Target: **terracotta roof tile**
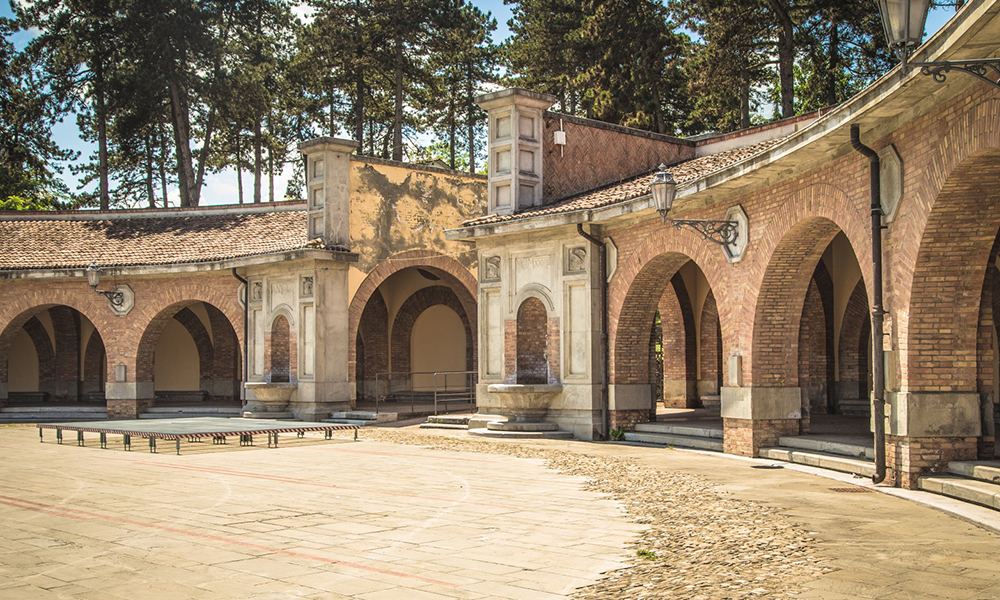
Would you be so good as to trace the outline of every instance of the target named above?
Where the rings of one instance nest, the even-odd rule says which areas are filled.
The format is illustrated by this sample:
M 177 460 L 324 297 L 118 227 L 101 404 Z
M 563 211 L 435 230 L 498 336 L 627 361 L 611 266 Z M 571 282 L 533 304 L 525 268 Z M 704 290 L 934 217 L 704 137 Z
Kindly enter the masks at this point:
M 565 213 L 599 208 L 620 203 L 640 197 L 649 193 L 649 185 L 652 179 L 652 173 L 647 173 L 607 186 L 587 192 L 541 207 L 509 215 L 488 215 L 468 220 L 462 224 L 466 227 L 506 222 L 548 215 Z M 689 160 L 668 167 L 678 185 L 698 179 L 718 170 L 731 166 L 760 153 L 778 144 L 783 138 L 777 138 L 755 144 Z
M 314 247 L 315 243 L 307 239 L 305 210 L 275 212 L 204 215 L 187 215 L 98 220 L 67 217 L 63 219 L 13 219 L 0 214 L 0 270 L 83 268 L 94 262 L 102 266 L 158 265 L 214 261 Z

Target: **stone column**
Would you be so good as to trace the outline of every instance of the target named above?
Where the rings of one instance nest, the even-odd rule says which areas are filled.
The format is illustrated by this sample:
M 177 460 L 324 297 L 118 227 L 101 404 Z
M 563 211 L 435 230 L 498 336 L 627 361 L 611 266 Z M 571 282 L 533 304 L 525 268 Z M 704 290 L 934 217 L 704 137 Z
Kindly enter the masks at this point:
M 721 412 L 724 424 L 724 449 L 726 453 L 744 456 L 756 456 L 761 448 L 777 445 L 779 437 L 798 435 L 801 415 L 801 403 L 802 393 L 800 387 L 722 387 L 721 392 Z
M 349 216 L 350 202 L 349 175 L 350 171 L 350 156 L 358 146 L 358 142 L 328 137 L 321 137 L 301 143 L 298 148 L 306 158 L 306 177 L 308 221 L 308 234 L 310 239 L 322 238 L 328 248 L 338 246 L 348 249 L 350 242 Z
M 138 382 L 130 379 L 135 372 L 134 364 L 132 370 L 124 361 L 114 365 L 113 380 L 106 383 L 107 415 L 109 419 L 138 419 L 140 414 L 152 406 L 154 398 L 154 383 L 150 381 Z
M 914 490 L 920 474 L 946 472 L 948 461 L 977 459 L 978 439 L 982 432 L 979 394 L 972 392 L 891 392 L 886 394 L 887 430 L 886 451 L 889 480 L 895 485 Z

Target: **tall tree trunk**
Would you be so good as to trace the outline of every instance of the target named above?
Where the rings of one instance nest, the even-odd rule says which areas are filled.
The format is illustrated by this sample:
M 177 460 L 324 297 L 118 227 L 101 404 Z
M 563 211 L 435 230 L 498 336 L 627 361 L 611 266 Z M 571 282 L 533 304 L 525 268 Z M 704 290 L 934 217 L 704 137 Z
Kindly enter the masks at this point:
M 466 83 L 467 121 L 468 147 L 469 157 L 469 173 L 474 175 L 476 166 L 475 139 L 476 112 L 475 111 L 476 107 L 473 92 L 473 78 L 471 73 L 467 73 Z
M 831 105 L 838 103 L 837 77 L 841 70 L 840 61 L 839 46 L 840 42 L 839 37 L 839 26 L 836 15 L 831 8 L 830 24 L 829 61 L 826 76 L 827 81 L 826 86 L 826 104 Z
M 779 0 L 767 0 L 776 16 L 780 26 L 778 40 L 779 79 L 781 102 L 781 118 L 788 118 L 794 116 L 794 25 L 786 9 Z
M 145 179 L 148 202 L 150 208 L 156 208 L 156 202 L 153 181 L 153 165 L 152 146 L 149 133 L 145 138 L 145 165 L 146 175 Z
M 260 120 L 259 117 L 254 124 L 253 140 L 254 152 L 254 179 L 253 202 L 257 204 L 261 203 L 262 197 L 261 181 L 262 175 L 262 134 Z
M 96 114 L 98 134 L 99 172 L 99 201 L 101 210 L 109 210 L 110 206 L 109 195 L 107 132 L 107 113 L 105 93 L 105 84 L 103 62 L 99 59 L 95 67 L 95 76 Z
M 269 113 L 267 120 L 268 130 L 268 144 L 267 148 L 268 162 L 268 168 L 269 202 L 273 203 L 275 200 L 275 193 L 274 170 L 275 166 L 274 159 L 274 141 L 275 137 L 273 127 L 273 119 Z
M 355 55 L 355 100 L 354 104 L 355 136 L 360 149 L 364 150 L 364 118 L 365 96 L 364 73 L 362 68 L 364 55 L 363 50 L 363 37 L 360 20 L 361 0 L 356 0 L 354 15 Z
M 449 93 L 448 121 L 449 137 L 449 164 L 451 169 L 456 169 L 456 130 L 455 107 L 455 91 L 453 85 Z
M 210 151 L 210 146 L 213 135 L 216 116 L 215 107 L 210 109 L 207 119 L 205 130 L 205 137 L 203 145 L 198 158 L 196 183 L 197 194 L 200 198 L 200 192 L 203 185 L 207 162 Z
M 158 133 L 160 148 L 160 153 L 158 165 L 164 209 L 169 207 L 168 186 L 166 171 L 167 150 L 166 137 L 160 129 Z
M 741 74 L 742 79 L 739 92 L 740 96 L 740 129 L 745 129 L 750 127 L 750 76 L 748 66 L 745 64 Z
M 193 158 L 190 146 L 190 129 L 189 110 L 187 105 L 186 92 L 176 78 L 172 77 L 167 80 L 171 103 L 171 109 L 176 156 L 178 167 L 177 172 L 180 201 L 180 206 L 185 207 L 197 206 L 199 201 L 198 190 L 195 185 L 196 179 L 193 166 Z
M 238 196 L 239 204 L 244 204 L 244 196 L 242 160 L 242 154 L 241 141 L 242 137 L 238 132 L 236 139 L 236 161 L 238 190 Z
M 403 157 L 402 136 L 403 108 L 403 46 L 401 37 L 401 33 L 397 32 L 395 42 L 395 61 L 394 112 L 392 139 L 392 159 L 396 161 L 402 161 Z M 401 11 L 401 0 L 397 0 L 397 8 Z

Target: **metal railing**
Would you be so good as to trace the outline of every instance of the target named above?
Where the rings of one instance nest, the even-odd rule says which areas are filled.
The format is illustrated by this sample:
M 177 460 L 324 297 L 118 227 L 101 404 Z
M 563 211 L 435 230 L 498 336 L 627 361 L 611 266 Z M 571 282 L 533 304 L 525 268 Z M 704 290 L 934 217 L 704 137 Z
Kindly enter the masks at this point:
M 479 374 L 475 371 L 423 371 L 421 372 L 387 372 L 377 373 L 375 379 L 375 413 L 379 413 L 382 403 L 392 402 L 397 403 L 406 402 L 400 398 L 409 398 L 410 412 L 414 412 L 418 399 L 429 401 L 433 400 L 434 414 L 438 414 L 438 404 L 468 403 L 471 411 L 475 409 L 475 388 Z M 421 385 L 430 389 L 415 389 L 414 376 L 427 376 L 432 379 L 430 384 Z M 454 380 L 460 376 L 461 387 Z

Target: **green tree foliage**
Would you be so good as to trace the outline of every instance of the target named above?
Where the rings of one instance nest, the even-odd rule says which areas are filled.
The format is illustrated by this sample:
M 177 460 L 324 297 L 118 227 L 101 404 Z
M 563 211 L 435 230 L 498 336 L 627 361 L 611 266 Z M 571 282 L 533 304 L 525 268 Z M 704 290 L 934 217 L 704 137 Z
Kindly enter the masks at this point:
M 9 38 L 19 29 L 14 21 L 0 17 L 0 210 L 36 210 L 60 208 L 67 197 L 67 188 L 58 177 L 60 162 L 75 159 L 75 153 L 62 149 L 51 139 L 51 128 L 59 119 L 65 108 L 38 68 L 38 57 L 27 51 L 19 52 Z

